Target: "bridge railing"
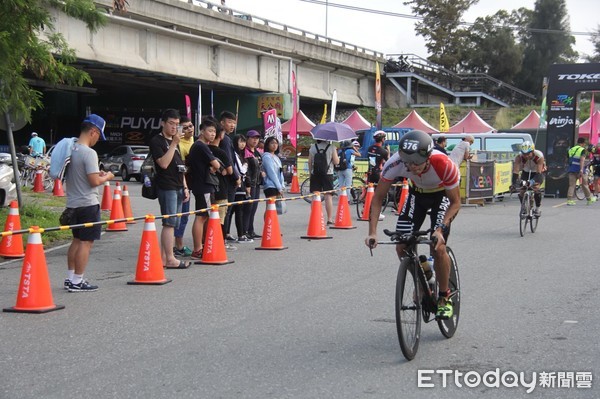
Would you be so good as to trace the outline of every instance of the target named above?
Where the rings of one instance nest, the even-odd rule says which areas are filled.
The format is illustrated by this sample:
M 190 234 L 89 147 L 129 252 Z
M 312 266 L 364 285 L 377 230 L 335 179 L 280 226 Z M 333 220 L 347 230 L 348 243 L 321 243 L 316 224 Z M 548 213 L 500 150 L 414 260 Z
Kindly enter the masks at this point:
M 243 12 L 218 4 L 203 0 L 188 0 L 188 3 L 235 17 L 244 20 L 260 24 L 286 32 L 296 34 L 306 38 L 315 40 L 332 45 L 341 47 L 345 49 L 373 56 L 380 58 L 384 58 L 384 53 L 362 47 L 339 40 L 328 37 L 284 24 L 261 17 Z
M 403 71 L 412 71 L 426 77 L 433 82 L 457 92 L 483 92 L 510 104 L 530 104 L 536 101 L 536 97 L 533 95 L 484 73 L 456 73 L 451 71 L 414 54 L 387 54 L 386 58 L 398 57 L 398 62 L 394 63 Z

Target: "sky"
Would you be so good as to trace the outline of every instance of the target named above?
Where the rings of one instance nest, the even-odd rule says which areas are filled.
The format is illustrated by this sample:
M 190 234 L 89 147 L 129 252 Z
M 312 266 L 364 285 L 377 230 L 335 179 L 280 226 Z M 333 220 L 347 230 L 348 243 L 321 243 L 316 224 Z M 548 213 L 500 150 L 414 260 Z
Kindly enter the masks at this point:
M 273 21 L 278 22 L 316 34 L 323 35 L 327 32 L 327 37 L 386 54 L 411 53 L 424 58 L 428 56 L 424 40 L 415 34 L 414 27 L 416 20 L 412 19 L 368 13 L 311 3 L 300 0 L 226 0 L 227 7 Z M 594 32 L 599 25 L 600 5 L 599 0 L 566 0 L 567 9 L 572 32 Z M 500 9 L 511 11 L 520 7 L 533 9 L 535 0 L 479 0 L 463 17 L 464 22 L 474 22 L 478 16 L 492 15 Z M 412 14 L 409 6 L 403 6 L 403 0 L 327 0 L 328 2 L 400 14 Z M 575 35 L 576 41 L 575 49 L 581 55 L 593 53 L 593 46 L 589 36 Z

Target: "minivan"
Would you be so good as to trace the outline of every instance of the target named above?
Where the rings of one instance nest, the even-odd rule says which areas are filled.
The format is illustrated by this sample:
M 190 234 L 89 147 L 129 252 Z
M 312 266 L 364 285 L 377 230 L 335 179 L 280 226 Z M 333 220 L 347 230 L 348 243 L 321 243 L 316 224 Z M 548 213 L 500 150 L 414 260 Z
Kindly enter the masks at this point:
M 502 161 L 512 161 L 519 152 L 523 141 L 529 141 L 533 143 L 533 139 L 529 133 L 450 133 L 446 134 L 442 133 L 432 135 L 434 140 L 441 136 L 447 137 L 447 151 L 460 142 L 465 136 L 470 135 L 474 137 L 474 142 L 471 146 L 471 152 L 475 155 L 473 160 L 480 161 L 487 161 L 491 160 Z

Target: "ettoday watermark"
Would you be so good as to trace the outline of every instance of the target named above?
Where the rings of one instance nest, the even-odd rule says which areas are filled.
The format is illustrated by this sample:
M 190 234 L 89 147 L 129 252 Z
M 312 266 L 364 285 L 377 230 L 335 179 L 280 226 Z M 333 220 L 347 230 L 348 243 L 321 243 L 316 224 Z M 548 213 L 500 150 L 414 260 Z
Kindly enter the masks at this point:
M 498 388 L 502 387 L 511 388 L 521 388 L 525 389 L 527 393 L 531 393 L 537 388 L 575 388 L 590 389 L 592 386 L 592 372 L 588 371 L 577 371 L 531 372 L 527 373 L 523 372 L 503 371 L 497 368 L 486 372 L 450 370 L 446 369 L 438 370 L 418 370 L 417 386 L 420 388 L 432 388 L 439 387 L 446 388 L 451 383 L 460 388 L 464 387 L 471 388 L 475 388 L 483 385 L 490 388 Z

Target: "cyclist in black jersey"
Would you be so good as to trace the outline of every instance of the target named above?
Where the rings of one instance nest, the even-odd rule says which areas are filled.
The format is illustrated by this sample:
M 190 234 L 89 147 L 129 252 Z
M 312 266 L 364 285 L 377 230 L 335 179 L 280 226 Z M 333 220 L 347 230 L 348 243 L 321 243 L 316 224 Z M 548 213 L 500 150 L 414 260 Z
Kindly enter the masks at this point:
M 381 172 L 383 165 L 389 158 L 389 151 L 384 146 L 386 134 L 383 130 L 379 130 L 374 133 L 374 139 L 375 143 L 368 148 L 368 170 L 367 183 L 378 183 L 380 178 Z

